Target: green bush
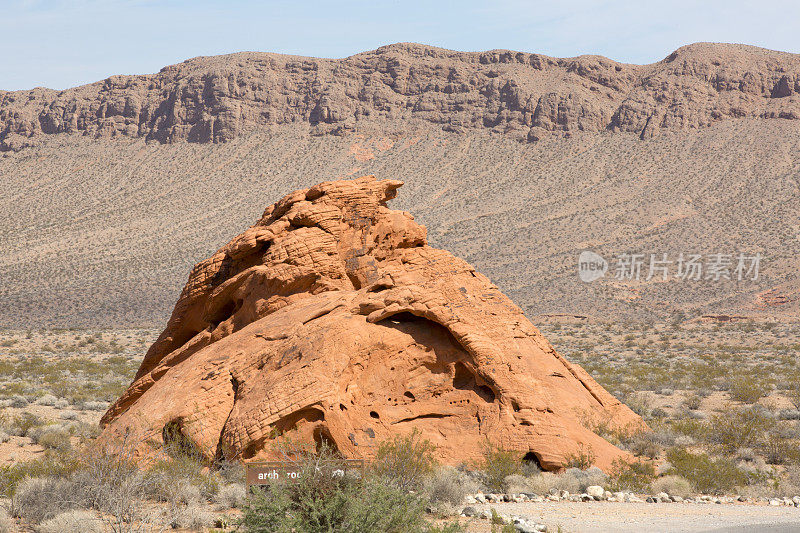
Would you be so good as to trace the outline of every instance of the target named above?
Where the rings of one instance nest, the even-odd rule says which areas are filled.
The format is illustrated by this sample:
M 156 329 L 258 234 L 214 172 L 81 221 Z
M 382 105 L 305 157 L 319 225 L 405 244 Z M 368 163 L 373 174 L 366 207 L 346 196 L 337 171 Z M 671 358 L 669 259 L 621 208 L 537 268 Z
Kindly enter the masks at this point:
M 24 478 L 50 477 L 65 477 L 78 469 L 80 464 L 74 454 L 55 452 L 51 450 L 46 450 L 42 457 L 31 461 L 16 463 L 9 465 L 0 466 L 0 494 L 7 497 L 12 496 L 18 485 Z
M 612 491 L 617 491 L 626 490 L 638 492 L 642 492 L 646 490 L 650 484 L 655 478 L 655 467 L 650 461 L 636 460 L 629 462 L 619 458 L 612 463 L 612 467 L 609 473 L 608 482 L 609 486 Z
M 768 464 L 778 465 L 781 464 L 796 464 L 800 463 L 800 446 L 794 441 L 777 434 L 769 434 L 761 443 L 759 448 Z
M 732 400 L 746 404 L 751 404 L 756 403 L 759 399 L 768 395 L 770 390 L 769 384 L 762 378 L 757 375 L 745 375 L 738 376 L 731 380 L 729 387 L 729 395 Z
M 667 451 L 667 460 L 672 466 L 667 473 L 680 476 L 689 481 L 696 491 L 707 494 L 724 494 L 739 486 L 747 484 L 750 480 L 749 474 L 739 469 L 730 459 L 720 458 L 713 459 L 704 453 L 694 454 L 682 449 L 674 448 Z
M 47 449 L 51 449 L 63 453 L 69 452 L 72 448 L 70 436 L 67 432 L 56 430 L 52 431 L 46 431 L 37 439 L 37 443 Z
M 581 470 L 587 470 L 593 465 L 596 459 L 595 455 L 591 449 L 581 445 L 577 451 L 566 456 L 562 465 L 565 469 L 572 468 L 577 468 Z
M 391 440 L 381 443 L 378 448 L 375 459 L 371 466 L 373 473 L 389 481 L 402 490 L 419 490 L 426 478 L 432 474 L 437 464 L 433 454 L 435 450 L 435 446 L 427 440 L 422 439 L 419 432 L 416 428 L 406 436 L 396 436 Z
M 432 503 L 438 503 L 445 502 L 454 505 L 458 505 L 462 503 L 466 495 L 474 492 L 478 489 L 477 484 L 457 469 L 450 467 L 443 467 L 436 470 L 431 476 L 427 478 L 424 485 L 425 493 Z
M 263 491 L 253 490 L 250 500 L 243 510 L 241 525 L 246 531 L 257 532 L 294 533 L 338 532 L 347 533 L 368 533 L 380 531 L 400 533 L 418 533 L 436 531 L 454 532 L 460 530 L 454 525 L 439 529 L 432 528 L 424 518 L 425 501 L 418 495 L 402 489 L 394 482 L 388 482 L 373 471 L 362 477 L 333 474 L 343 466 L 339 459 L 324 447 L 319 453 L 298 459 L 299 477 L 295 482 L 280 482 L 270 485 Z
M 505 488 L 504 484 L 507 477 L 520 473 L 522 467 L 520 453 L 505 449 L 500 446 L 493 445 L 488 439 L 484 444 L 483 453 L 483 460 L 479 467 L 483 474 L 485 482 L 489 490 L 497 492 L 502 492 Z
M 718 445 L 724 453 L 732 453 L 740 448 L 757 446 L 766 438 L 774 424 L 774 420 L 759 408 L 751 407 L 716 414 L 711 417 L 706 425 L 706 438 L 709 442 Z

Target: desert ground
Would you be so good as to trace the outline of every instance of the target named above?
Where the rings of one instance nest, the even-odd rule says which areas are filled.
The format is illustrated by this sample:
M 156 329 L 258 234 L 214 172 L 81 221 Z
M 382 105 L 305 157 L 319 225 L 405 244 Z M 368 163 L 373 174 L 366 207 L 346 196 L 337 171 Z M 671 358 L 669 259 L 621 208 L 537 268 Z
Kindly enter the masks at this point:
M 800 495 L 800 372 L 795 356 L 800 346 L 800 325 L 747 321 L 723 323 L 697 320 L 684 322 L 624 324 L 548 322 L 538 327 L 562 354 L 585 367 L 603 385 L 643 416 L 654 432 L 630 436 L 604 429 L 602 420 L 593 421 L 595 431 L 644 459 L 655 459 L 657 477 L 636 481 L 631 490 L 642 498 L 662 491 L 685 498 L 707 493 L 710 501 L 693 503 L 574 502 L 566 498 L 556 501 L 477 504 L 478 510 L 493 508 L 500 514 L 521 516 L 560 531 L 707 531 L 727 527 L 796 527 L 800 522 L 795 506 L 775 505 L 775 499 Z M 80 448 L 96 436 L 99 417 L 131 380 L 147 348 L 159 333 L 154 329 L 7 329 L 0 331 L 0 420 L 0 482 L 7 498 L 17 483 L 24 464 L 44 463 L 50 455 Z M 217 483 L 215 491 L 190 491 L 175 524 L 191 527 L 230 523 L 239 511 L 223 507 L 242 503 L 229 495 L 243 482 L 235 478 Z M 508 492 L 531 492 L 545 495 L 566 490 L 574 496 L 585 490 L 586 480 L 571 471 L 558 475 L 522 472 L 508 480 Z M 460 518 L 470 532 L 492 531 L 491 519 Z M 626 483 L 619 477 L 596 477 L 588 478 L 609 487 Z M 189 476 L 188 485 L 203 486 L 207 479 Z M 448 513 L 458 512 L 465 504 L 448 507 Z M 463 490 L 477 491 L 475 484 Z

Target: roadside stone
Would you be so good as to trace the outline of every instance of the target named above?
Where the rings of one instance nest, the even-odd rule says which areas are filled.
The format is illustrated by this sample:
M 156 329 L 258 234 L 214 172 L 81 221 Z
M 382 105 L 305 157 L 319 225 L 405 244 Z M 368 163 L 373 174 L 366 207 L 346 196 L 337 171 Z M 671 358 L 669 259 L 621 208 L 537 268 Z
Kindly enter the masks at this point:
M 467 517 L 473 517 L 477 515 L 478 515 L 478 510 L 474 507 L 470 506 L 466 506 L 461 512 L 461 515 Z
M 467 495 L 464 500 L 465 503 L 471 505 L 478 503 L 475 497 L 470 495 Z
M 597 485 L 587 486 L 586 493 L 596 500 L 600 500 L 604 499 L 605 495 L 604 489 L 600 486 Z

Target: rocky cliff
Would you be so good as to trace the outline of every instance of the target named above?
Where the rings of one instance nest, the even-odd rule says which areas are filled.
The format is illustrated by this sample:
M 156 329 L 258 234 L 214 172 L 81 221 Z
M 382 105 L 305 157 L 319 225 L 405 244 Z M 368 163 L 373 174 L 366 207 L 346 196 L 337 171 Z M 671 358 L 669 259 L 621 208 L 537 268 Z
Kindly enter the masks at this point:
M 223 56 L 194 58 L 151 75 L 115 76 L 93 84 L 62 91 L 39 88 L 28 91 L 0 92 L 0 150 L 17 150 L 34 143 L 41 134 L 78 133 L 94 137 L 142 137 L 163 142 L 223 142 L 250 131 L 288 124 L 306 127 L 314 134 L 339 133 L 376 126 L 406 129 L 415 124 L 435 124 L 447 131 L 485 130 L 531 142 L 548 135 L 570 135 L 580 131 L 632 131 L 646 138 L 668 131 L 702 128 L 723 120 L 747 118 L 800 119 L 800 56 L 742 45 L 700 43 L 683 47 L 656 63 L 644 66 L 619 63 L 596 55 L 564 59 L 513 51 L 459 52 L 403 42 L 338 60 L 248 52 Z

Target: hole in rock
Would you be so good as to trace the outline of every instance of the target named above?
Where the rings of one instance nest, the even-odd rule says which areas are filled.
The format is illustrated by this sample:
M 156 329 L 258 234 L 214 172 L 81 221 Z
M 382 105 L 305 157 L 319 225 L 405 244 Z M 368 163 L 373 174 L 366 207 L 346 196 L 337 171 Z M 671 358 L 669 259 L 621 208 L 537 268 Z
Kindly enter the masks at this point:
M 377 412 L 375 411 L 370 411 L 369 416 L 375 419 L 379 419 L 380 418 Z
M 215 312 L 213 316 L 209 317 L 209 321 L 212 329 L 216 328 L 219 324 L 227 320 L 239 310 L 243 304 L 243 300 L 239 299 L 240 300 L 231 300 L 229 301 Z
M 414 394 L 409 391 L 404 392 L 404 396 L 412 400 L 412 401 L 416 399 L 415 398 Z
M 495 402 L 496 397 L 494 391 L 488 386 L 484 384 L 478 384 L 478 380 L 474 374 L 461 362 L 456 362 L 453 383 L 454 388 L 461 390 L 470 390 L 475 392 L 480 398 L 489 403 Z
M 541 464 L 539 457 L 533 452 L 528 451 L 522 459 L 522 462 L 530 466 L 534 466 L 540 471 L 544 471 Z
M 512 407 L 515 412 L 519 412 L 520 410 L 519 404 L 515 401 L 512 400 Z
M 176 334 L 172 343 L 173 349 L 175 349 L 184 345 L 188 342 L 203 330 L 188 329 L 190 330 L 186 330 L 180 331 Z
M 347 407 L 343 404 L 340 403 L 339 407 L 341 411 L 346 411 L 347 409 Z
M 355 290 L 358 290 L 362 288 L 361 282 L 357 276 L 355 274 L 348 272 L 347 275 Z
M 326 427 L 322 426 L 314 429 L 313 435 L 316 451 L 319 452 L 324 448 L 337 454 L 339 453 L 338 447 L 335 441 Z
M 174 458 L 202 458 L 203 455 L 194 443 L 184 434 L 183 425 L 183 421 L 179 419 L 171 421 L 164 426 L 162 430 L 162 437 L 164 444 L 164 450 L 167 455 Z
M 325 419 L 323 411 L 315 408 L 305 408 L 290 414 L 276 422 L 272 428 L 281 434 L 288 432 L 302 425 L 322 421 Z

